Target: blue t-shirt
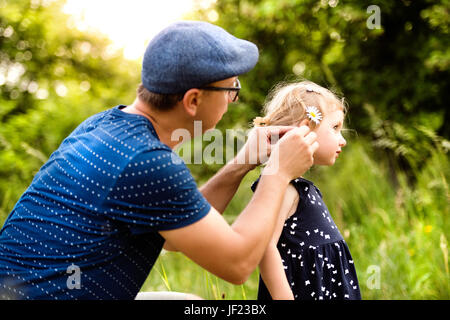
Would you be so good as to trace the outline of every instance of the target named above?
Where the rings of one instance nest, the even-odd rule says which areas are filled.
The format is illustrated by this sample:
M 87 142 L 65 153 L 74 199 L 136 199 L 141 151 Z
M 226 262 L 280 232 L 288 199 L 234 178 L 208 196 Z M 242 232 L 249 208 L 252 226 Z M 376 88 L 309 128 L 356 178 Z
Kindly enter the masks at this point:
M 32 182 L 13 209 L 0 232 L 0 299 L 133 299 L 140 290 L 161 250 L 164 242 L 158 231 L 178 228 L 191 224 L 205 216 L 212 207 L 199 191 L 193 177 L 183 161 L 166 145 L 160 141 L 151 123 L 145 117 L 120 111 L 125 106 L 118 106 L 88 118 L 67 137 L 35 176 Z

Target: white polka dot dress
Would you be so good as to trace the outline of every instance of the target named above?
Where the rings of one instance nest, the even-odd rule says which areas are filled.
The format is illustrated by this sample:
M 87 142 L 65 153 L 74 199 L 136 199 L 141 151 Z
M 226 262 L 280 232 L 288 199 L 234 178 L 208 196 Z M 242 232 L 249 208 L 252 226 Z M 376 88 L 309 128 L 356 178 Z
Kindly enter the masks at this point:
M 166 145 L 160 142 L 151 122 L 142 116 L 120 111 L 125 106 L 118 106 L 91 117 L 78 126 L 63 142 L 37 174 L 8 217 L 0 233 L 0 299 L 133 299 L 140 290 L 161 250 L 164 240 L 157 231 L 183 227 L 197 221 L 207 214 L 211 207 L 199 191 L 191 174 L 183 161 Z
M 312 182 L 302 178 L 290 181 L 299 194 L 299 203 L 295 212 L 285 222 L 277 247 L 280 253 L 287 278 L 296 300 L 329 300 L 334 299 L 345 300 L 349 299 L 356 300 L 361 299 L 361 295 L 353 259 L 346 244 L 323 201 L 320 191 Z M 271 296 L 261 277 L 258 293 L 258 300 L 270 300 Z M 255 190 L 259 178 L 251 187 Z

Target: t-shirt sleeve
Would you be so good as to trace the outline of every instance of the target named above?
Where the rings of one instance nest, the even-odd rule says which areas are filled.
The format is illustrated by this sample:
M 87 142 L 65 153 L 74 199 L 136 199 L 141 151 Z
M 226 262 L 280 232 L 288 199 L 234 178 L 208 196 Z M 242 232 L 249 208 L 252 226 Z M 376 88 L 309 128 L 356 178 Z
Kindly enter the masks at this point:
M 189 170 L 181 159 L 172 150 L 160 149 L 139 152 L 128 164 L 118 178 L 115 185 L 111 187 L 105 203 L 109 209 L 108 215 L 112 219 L 127 223 L 130 229 L 134 233 L 175 229 L 194 223 L 206 215 L 210 211 L 211 206 L 200 192 Z

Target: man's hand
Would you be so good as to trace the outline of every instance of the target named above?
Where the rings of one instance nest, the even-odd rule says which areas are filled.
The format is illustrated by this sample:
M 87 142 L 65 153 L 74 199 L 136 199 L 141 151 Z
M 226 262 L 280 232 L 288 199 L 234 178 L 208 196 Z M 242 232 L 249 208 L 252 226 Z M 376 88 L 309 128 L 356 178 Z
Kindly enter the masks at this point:
M 237 190 L 243 178 L 246 174 L 257 166 L 267 161 L 269 157 L 274 144 L 287 132 L 296 127 L 282 126 L 274 126 L 270 127 L 257 127 L 252 129 L 249 134 L 247 142 L 241 149 L 235 158 L 220 169 L 218 173 L 199 189 L 211 205 L 221 213 L 223 213 Z
M 313 164 L 314 159 L 313 157 L 315 152 L 319 146 L 318 142 L 316 141 L 317 135 L 306 126 L 299 127 L 296 127 L 285 134 L 276 145 L 272 147 L 272 152 L 265 168 L 264 169 L 263 174 L 276 174 L 286 178 L 289 181 L 303 175 Z
M 247 165 L 250 170 L 268 161 L 273 147 L 282 136 L 296 127 L 290 126 L 269 126 L 267 127 L 255 127 L 250 132 L 247 141 L 234 160 L 235 163 Z

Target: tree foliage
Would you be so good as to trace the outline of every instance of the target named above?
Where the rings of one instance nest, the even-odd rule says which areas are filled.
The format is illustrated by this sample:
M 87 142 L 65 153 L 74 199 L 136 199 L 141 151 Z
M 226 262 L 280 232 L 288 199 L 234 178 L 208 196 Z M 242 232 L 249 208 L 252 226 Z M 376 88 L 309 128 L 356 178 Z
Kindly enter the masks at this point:
M 447 104 L 450 99 L 450 73 L 449 0 L 407 0 L 397 1 L 379 0 L 375 1 L 348 0 L 344 1 L 334 0 L 219 0 L 208 8 L 199 8 L 195 17 L 200 19 L 217 18 L 215 22 L 239 37 L 253 41 L 260 48 L 260 59 L 255 69 L 243 77 L 243 95 L 248 108 L 232 110 L 230 123 L 241 117 L 247 121 L 259 113 L 265 97 L 272 86 L 280 81 L 306 78 L 327 87 L 344 96 L 349 105 L 348 125 L 360 135 L 370 137 L 377 148 L 387 151 L 410 167 L 423 161 L 429 154 L 418 141 L 434 146 L 435 142 L 449 146 L 446 141 L 450 136 L 450 109 Z M 373 12 L 367 9 L 375 5 L 380 11 L 379 28 L 371 28 L 370 23 Z M 406 158 L 404 150 L 410 150 Z M 405 134 L 411 138 L 404 140 Z M 419 127 L 427 130 L 415 130 Z
M 350 144 L 334 168 L 315 168 L 308 173 L 327 196 L 327 203 L 352 250 L 362 285 L 368 282 L 367 266 L 379 265 L 383 271 L 382 290 L 370 290 L 363 286 L 363 298 L 404 299 L 449 298 L 448 244 L 448 184 L 450 173 L 448 160 L 449 138 L 449 20 L 450 0 L 223 0 L 209 1 L 197 0 L 199 6 L 190 18 L 212 21 L 239 37 L 255 42 L 260 50 L 260 59 L 255 69 L 240 78 L 243 86 L 238 105 L 230 105 L 218 129 L 248 128 L 249 122 L 261 113 L 261 107 L 270 89 L 278 82 L 307 78 L 344 95 L 349 106 L 348 125 L 362 138 Z M 70 17 L 60 12 L 65 0 L 0 0 L 0 226 L 39 169 L 67 135 L 87 117 L 118 104 L 132 102 L 139 79 L 140 66 L 112 50 L 110 41 L 103 36 L 78 31 Z M 209 279 L 208 273 L 189 266 L 192 262 L 180 258 L 179 264 L 172 262 L 162 269 L 164 286 L 146 289 L 164 290 L 170 278 L 175 290 L 192 290 L 201 295 L 205 286 L 201 279 Z M 225 213 L 226 219 L 232 219 L 244 209 L 252 195 L 249 187 L 259 173 L 253 170 L 245 179 Z M 221 164 L 189 165 L 199 185 L 217 171 Z M 380 9 L 380 28 L 369 29 L 367 23 L 373 13 L 366 10 L 374 4 Z M 247 284 L 248 298 L 256 298 L 257 279 L 257 275 Z M 227 298 L 241 298 L 244 287 L 228 287 Z M 220 281 L 215 280 L 210 297 L 218 297 Z M 409 183 L 399 165 L 416 178 L 414 184 Z M 397 178 L 396 188 L 385 178 L 389 175 Z
M 46 0 L 2 0 L 0 4 L 0 209 L 6 213 L 24 190 L 36 172 L 65 137 L 81 122 L 89 116 L 119 103 L 128 103 L 132 99 L 139 80 L 139 65 L 124 60 L 121 53 L 112 51 L 111 43 L 106 37 L 81 32 L 74 27 L 74 23 L 61 10 L 64 1 Z
M 190 18 L 211 20 L 237 36 L 255 42 L 260 50 L 260 58 L 256 68 L 242 77 L 243 88 L 239 104 L 231 106 L 217 128 L 222 129 L 245 127 L 261 112 L 261 107 L 270 89 L 279 81 L 306 78 L 325 86 L 344 96 L 349 105 L 348 126 L 359 135 L 368 138 L 378 150 L 387 151 L 387 156 L 395 166 L 399 164 L 411 169 L 418 169 L 436 145 L 447 153 L 449 133 L 449 54 L 449 0 L 388 1 L 290 0 L 218 0 L 207 8 L 199 6 Z M 60 11 L 65 0 L 0 0 L 0 210 L 7 213 L 39 168 L 64 138 L 81 122 L 89 116 L 119 103 L 127 103 L 133 99 L 136 85 L 139 81 L 139 64 L 124 59 L 121 54 L 111 50 L 111 42 L 104 36 L 78 31 L 73 21 Z M 366 11 L 370 4 L 378 6 L 381 14 L 380 28 L 369 29 L 367 23 L 371 13 Z M 195 176 L 201 181 L 212 175 L 221 165 L 202 165 L 200 169 L 191 166 Z

